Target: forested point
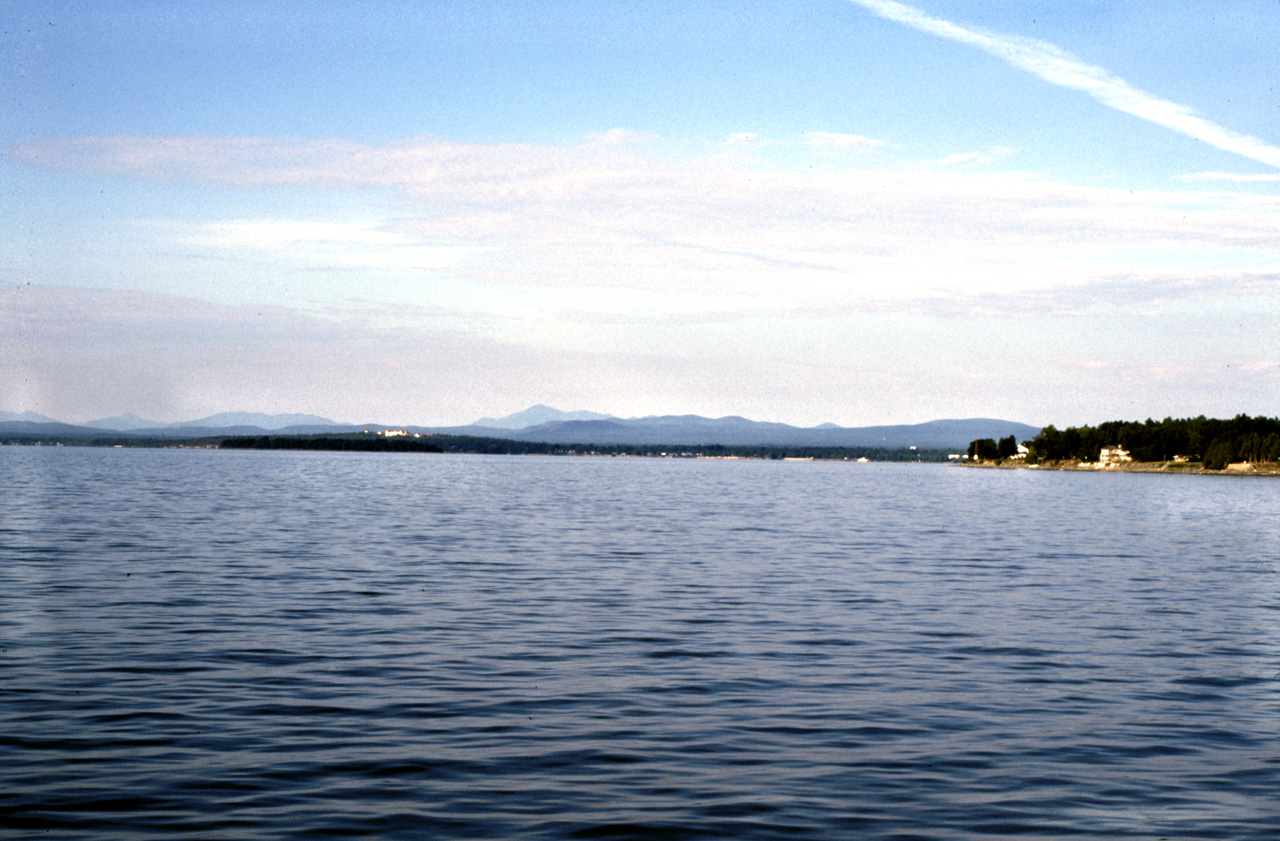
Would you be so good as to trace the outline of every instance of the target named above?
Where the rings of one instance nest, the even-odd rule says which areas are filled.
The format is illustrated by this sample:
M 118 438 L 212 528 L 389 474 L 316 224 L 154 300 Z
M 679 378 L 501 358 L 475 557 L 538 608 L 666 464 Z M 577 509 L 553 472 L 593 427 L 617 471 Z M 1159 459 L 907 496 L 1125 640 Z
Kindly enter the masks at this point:
M 1044 427 L 1037 437 L 1028 442 L 1027 463 L 1059 461 L 1097 462 L 1102 448 L 1121 447 L 1136 462 L 1200 461 L 1207 470 L 1223 470 L 1229 463 L 1246 462 L 1259 463 L 1280 461 L 1280 418 L 1252 417 L 1241 414 L 1230 420 L 1212 419 L 1201 416 L 1194 418 L 1135 421 L 1112 421 L 1093 426 L 1068 427 L 1060 431 L 1052 425 Z M 977 444 L 982 454 L 977 459 L 1009 457 L 990 454 L 990 445 L 995 443 L 988 441 L 971 444 L 971 456 Z

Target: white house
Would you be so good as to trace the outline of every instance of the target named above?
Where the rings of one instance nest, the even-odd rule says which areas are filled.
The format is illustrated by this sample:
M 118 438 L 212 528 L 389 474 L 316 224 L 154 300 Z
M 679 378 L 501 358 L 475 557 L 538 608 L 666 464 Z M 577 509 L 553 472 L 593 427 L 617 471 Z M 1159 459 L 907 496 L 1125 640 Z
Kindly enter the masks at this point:
M 1101 448 L 1099 458 L 1099 465 L 1114 465 L 1133 461 L 1129 451 L 1123 449 L 1118 446 Z

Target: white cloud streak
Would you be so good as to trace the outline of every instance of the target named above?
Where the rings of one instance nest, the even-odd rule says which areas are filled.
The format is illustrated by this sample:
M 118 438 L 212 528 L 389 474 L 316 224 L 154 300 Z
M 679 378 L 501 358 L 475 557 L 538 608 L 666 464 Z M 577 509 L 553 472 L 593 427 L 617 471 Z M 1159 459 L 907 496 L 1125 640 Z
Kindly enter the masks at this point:
M 1246 157 L 1272 167 L 1280 168 L 1280 148 L 1261 139 L 1229 130 L 1202 117 L 1189 107 L 1166 100 L 1132 85 L 1102 68 L 1088 63 L 1055 45 L 1041 40 L 971 28 L 930 16 L 912 7 L 889 0 L 849 0 L 880 16 L 930 34 L 978 48 L 1052 84 L 1084 92 L 1106 106 L 1194 138 L 1219 149 Z

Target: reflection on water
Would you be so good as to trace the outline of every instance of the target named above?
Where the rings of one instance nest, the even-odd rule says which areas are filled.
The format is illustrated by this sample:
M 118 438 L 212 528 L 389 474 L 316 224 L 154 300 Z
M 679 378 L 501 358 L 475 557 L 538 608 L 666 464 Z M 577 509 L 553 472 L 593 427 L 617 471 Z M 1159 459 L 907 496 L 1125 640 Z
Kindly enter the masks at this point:
M 1280 484 L 1266 479 L 982 471 L 925 465 L 249 452 L 3 448 L 0 466 L 0 827 L 35 837 L 687 838 L 1275 838 L 1280 830 L 1280 541 Z

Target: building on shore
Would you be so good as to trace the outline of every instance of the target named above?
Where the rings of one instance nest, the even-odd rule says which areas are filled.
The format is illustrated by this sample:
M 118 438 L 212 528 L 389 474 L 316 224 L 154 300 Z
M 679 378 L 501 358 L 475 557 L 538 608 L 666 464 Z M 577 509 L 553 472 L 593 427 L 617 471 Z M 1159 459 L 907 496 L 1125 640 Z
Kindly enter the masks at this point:
M 1118 446 L 1101 448 L 1098 463 L 1101 465 L 1116 465 L 1133 461 L 1129 451 L 1125 450 Z

